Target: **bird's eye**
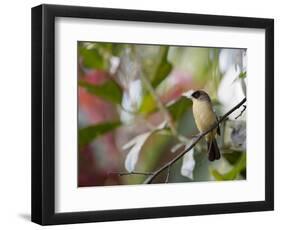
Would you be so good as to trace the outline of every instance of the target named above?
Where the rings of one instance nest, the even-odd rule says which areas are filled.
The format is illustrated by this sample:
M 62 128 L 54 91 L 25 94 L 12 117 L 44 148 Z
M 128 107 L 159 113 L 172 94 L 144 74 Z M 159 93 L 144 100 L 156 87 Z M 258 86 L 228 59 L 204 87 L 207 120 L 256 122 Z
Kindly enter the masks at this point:
M 195 92 L 191 95 L 191 96 L 197 99 L 198 98 L 199 98 L 201 94 L 199 93 L 201 92 L 197 91 Z

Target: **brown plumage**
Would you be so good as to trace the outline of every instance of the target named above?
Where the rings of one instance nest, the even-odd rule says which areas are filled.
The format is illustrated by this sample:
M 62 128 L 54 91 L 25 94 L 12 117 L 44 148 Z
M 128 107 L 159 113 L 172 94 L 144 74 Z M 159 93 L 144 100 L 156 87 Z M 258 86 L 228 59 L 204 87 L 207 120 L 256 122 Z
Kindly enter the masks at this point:
M 193 92 L 190 97 L 192 99 L 193 103 L 193 113 L 195 121 L 197 127 L 201 133 L 206 131 L 213 125 L 217 122 L 217 118 L 215 113 L 213 110 L 210 97 L 207 93 L 201 90 L 196 90 L 198 91 Z M 205 136 L 206 142 L 207 140 L 208 158 L 211 162 L 212 161 L 220 159 L 220 153 L 216 139 L 216 135 L 221 133 L 220 132 L 219 128 L 215 128 L 215 129 L 206 135 Z

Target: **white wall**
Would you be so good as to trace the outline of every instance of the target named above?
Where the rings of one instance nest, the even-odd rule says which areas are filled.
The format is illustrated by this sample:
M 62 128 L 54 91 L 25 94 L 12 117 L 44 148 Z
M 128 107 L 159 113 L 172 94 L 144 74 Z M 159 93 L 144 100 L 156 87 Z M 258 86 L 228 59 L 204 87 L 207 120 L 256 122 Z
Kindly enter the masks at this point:
M 0 198 L 0 223 L 1 229 L 38 229 L 39 227 L 29 221 L 30 215 L 30 141 L 30 111 L 31 107 L 30 100 L 30 32 L 30 8 L 43 2 L 34 0 L 20 1 L 1 1 L 1 7 L 0 64 L 1 69 L 0 74 L 1 79 L 0 90 L 1 111 L 0 116 L 0 135 L 1 154 L 0 179 L 1 183 Z M 184 12 L 229 15 L 275 18 L 275 80 L 276 91 L 275 96 L 275 102 L 276 118 L 281 116 L 281 106 L 278 102 L 281 95 L 277 90 L 277 86 L 281 86 L 280 73 L 280 55 L 281 51 L 280 42 L 280 8 L 276 0 L 252 1 L 239 0 L 231 1 L 219 0 L 205 1 L 199 0 L 193 1 L 181 0 L 164 1 L 148 0 L 134 1 L 130 0 L 114 1 L 97 0 L 93 1 L 79 0 L 57 0 L 55 1 L 46 1 L 44 3 L 107 7 L 116 8 L 125 8 Z M 280 128 L 280 121 L 276 120 L 275 125 L 275 138 L 276 142 L 275 155 L 275 203 L 276 211 L 272 212 L 249 213 L 194 217 L 187 217 L 164 219 L 129 221 L 66 226 L 71 229 L 139 229 L 152 228 L 171 229 L 175 228 L 192 229 L 222 229 L 227 228 L 228 230 L 241 228 L 245 229 L 266 228 L 280 224 L 281 212 L 280 192 L 281 186 L 280 175 L 281 171 L 279 167 L 281 147 L 277 142 L 281 137 Z M 65 226 L 57 226 L 56 229 L 63 229 Z

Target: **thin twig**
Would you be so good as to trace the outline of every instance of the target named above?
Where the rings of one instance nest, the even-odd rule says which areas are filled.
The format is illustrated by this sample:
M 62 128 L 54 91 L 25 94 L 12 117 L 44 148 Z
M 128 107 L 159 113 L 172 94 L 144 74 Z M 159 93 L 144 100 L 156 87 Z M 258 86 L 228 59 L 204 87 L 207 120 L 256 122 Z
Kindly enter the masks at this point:
M 135 171 L 131 172 L 111 172 L 108 174 L 116 174 L 120 176 L 135 175 L 143 175 L 147 176 L 152 175 L 154 174 L 151 172 L 138 172 Z
M 242 116 L 247 107 L 246 105 L 243 105 L 243 108 L 239 115 L 234 118 L 237 119 L 241 116 Z
M 182 152 L 177 155 L 177 156 L 167 163 L 154 172 L 153 173 L 152 175 L 148 176 L 146 180 L 145 179 L 144 184 L 149 184 L 163 171 L 168 168 L 173 164 L 179 160 L 181 158 L 195 146 L 203 137 L 214 129 L 231 114 L 236 110 L 242 106 L 246 101 L 246 99 L 245 97 L 242 101 L 235 106 L 223 116 L 209 129 L 204 132 L 200 134 L 196 137 L 188 148 L 187 148 Z
M 158 95 L 155 91 L 150 82 L 143 73 L 142 75 L 141 73 L 141 77 L 147 89 L 154 99 L 156 101 L 157 105 L 157 106 L 164 116 L 170 128 L 173 135 L 177 135 L 177 132 L 175 126 L 173 122 L 170 114 L 163 103 Z

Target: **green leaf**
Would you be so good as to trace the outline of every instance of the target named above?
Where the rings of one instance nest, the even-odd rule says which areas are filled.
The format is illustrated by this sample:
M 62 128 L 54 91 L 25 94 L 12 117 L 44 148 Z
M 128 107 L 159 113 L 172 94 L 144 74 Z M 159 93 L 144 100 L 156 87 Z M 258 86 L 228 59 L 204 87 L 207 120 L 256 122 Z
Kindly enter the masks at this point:
M 160 134 L 160 132 L 155 132 L 150 136 L 142 147 L 140 155 L 140 159 L 137 164 L 136 167 L 136 171 L 149 172 L 154 171 L 157 167 L 161 161 L 163 154 L 165 154 L 170 141 L 171 141 L 171 136 L 168 136 Z M 141 176 L 137 175 L 139 176 L 134 176 L 126 177 L 125 179 L 127 180 L 127 184 L 139 184 L 143 182 L 146 178 L 148 176 Z
M 160 58 L 161 58 L 159 63 L 156 68 L 154 73 L 151 79 L 152 79 L 152 81 L 151 83 L 154 88 L 158 86 L 168 75 L 170 72 L 172 68 L 172 64 L 168 62 L 167 58 L 168 54 L 169 48 L 168 46 L 162 46 L 160 50 Z
M 244 152 L 234 151 L 230 152 L 232 153 L 227 153 L 223 154 L 223 156 L 228 162 L 229 163 L 232 165 L 234 165 L 238 162 L 241 157 L 243 153 Z
M 214 178 L 218 181 L 223 181 L 224 179 L 223 175 L 221 174 L 216 170 L 212 170 L 212 174 Z
M 168 105 L 168 110 L 170 113 L 174 121 L 178 121 L 184 114 L 187 110 L 188 109 L 192 106 L 192 104 L 191 100 L 190 100 L 185 97 L 182 97 L 174 103 L 169 106 Z
M 239 75 L 240 80 L 241 79 L 245 79 L 247 75 L 247 74 L 246 70 L 245 72 L 241 72 Z
M 87 82 L 83 80 L 79 80 L 79 86 L 83 87 L 84 88 L 90 93 L 101 98 L 116 104 L 120 104 L 122 100 L 122 90 L 120 86 L 113 80 L 108 80 L 102 84 L 100 85 L 95 85 Z
M 149 57 L 145 58 L 143 58 L 142 64 L 143 72 L 147 77 L 150 81 L 152 87 L 155 88 L 168 76 L 172 69 L 172 64 L 168 62 L 167 58 L 169 50 L 169 46 L 160 46 L 159 50 Z M 144 95 L 140 108 L 140 112 L 144 114 L 148 114 L 152 112 L 156 111 L 156 103 L 155 99 L 151 96 L 149 92 L 147 91 Z
M 241 73 L 237 76 L 239 77 L 237 77 L 233 80 L 232 84 L 240 80 L 242 80 L 246 78 L 247 76 L 247 71 L 243 72 L 244 71 L 240 72 Z
M 107 61 L 99 51 L 95 48 L 88 49 L 88 48 L 82 46 L 82 47 L 79 48 L 79 53 L 82 58 L 83 66 L 86 68 L 94 69 L 105 70 L 107 69 L 108 65 Z
M 111 52 L 113 56 L 117 56 L 121 57 L 120 56 L 124 50 L 125 50 L 126 46 L 125 44 L 112 44 L 112 48 Z
M 113 43 L 107 43 L 101 42 L 103 43 L 96 43 L 96 47 L 100 52 L 101 53 L 106 53 L 111 56 L 120 56 L 123 51 L 124 50 L 126 46 L 125 44 Z
M 223 180 L 232 180 L 236 179 L 238 175 L 246 169 L 246 153 L 243 153 L 240 158 L 234 166 L 229 172 L 222 174 L 220 173 L 216 170 L 212 170 L 212 174 L 215 178 L 215 179 L 220 181 Z
M 170 72 L 172 68 L 172 64 L 168 62 L 167 58 L 169 50 L 169 46 L 159 46 L 159 47 L 143 45 L 144 46 L 134 47 L 133 51 L 138 53 L 137 55 L 141 57 L 141 62 L 142 70 L 144 74 L 150 80 L 152 87 L 156 88 L 168 75 Z
M 166 106 L 171 116 L 174 121 L 179 121 L 180 119 L 184 114 L 192 105 L 192 104 L 191 100 L 190 100 L 185 97 L 180 97 L 178 100 L 171 104 L 167 106 Z M 140 108 L 140 113 L 147 115 L 154 112 L 158 111 L 157 104 L 155 101 L 155 100 L 150 94 L 146 94 L 148 95 L 144 96 L 143 102 Z
M 79 130 L 79 149 L 83 148 L 85 146 L 91 142 L 95 139 L 101 136 L 106 133 L 111 131 L 115 129 L 121 125 L 121 124 L 120 120 L 115 122 L 101 123 L 99 124 L 86 127 Z
M 139 109 L 139 112 L 145 115 L 148 115 L 149 114 L 157 111 L 157 104 L 154 98 L 151 94 L 146 94 L 143 98 L 141 105 Z

